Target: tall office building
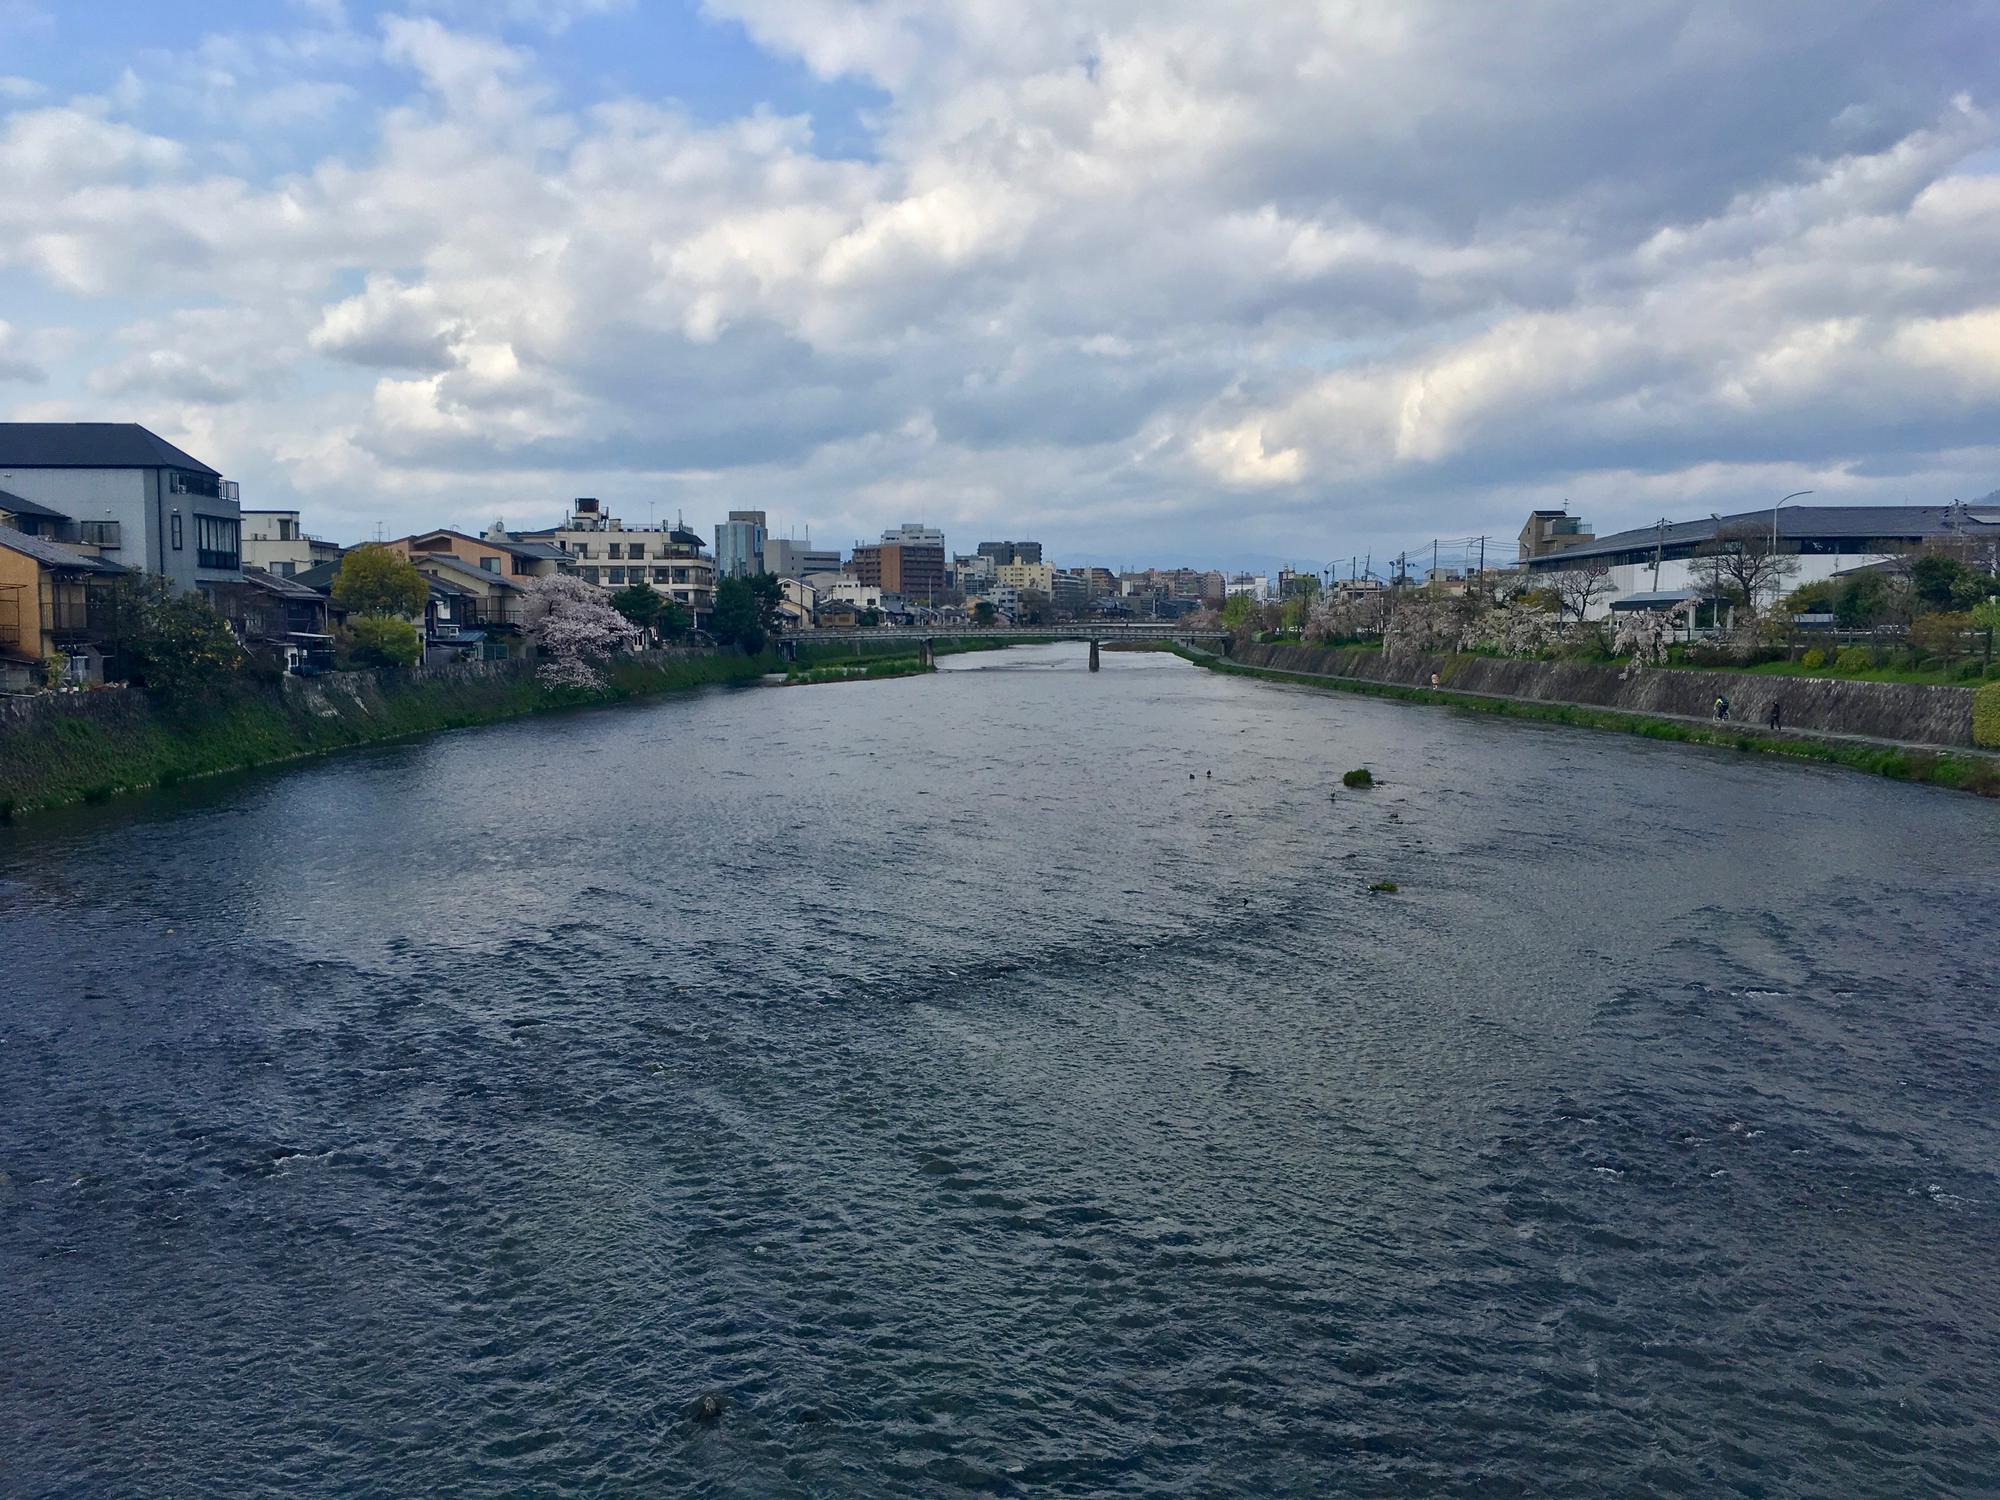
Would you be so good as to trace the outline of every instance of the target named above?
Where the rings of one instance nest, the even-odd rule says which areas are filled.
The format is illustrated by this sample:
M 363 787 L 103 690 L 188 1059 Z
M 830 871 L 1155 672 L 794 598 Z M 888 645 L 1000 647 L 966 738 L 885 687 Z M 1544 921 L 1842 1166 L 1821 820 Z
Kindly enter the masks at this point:
M 817 547 L 809 541 L 800 541 L 787 538 L 767 537 L 764 544 L 765 569 L 781 577 L 803 578 L 810 573 L 841 571 L 841 557 L 838 549 Z
M 744 577 L 766 572 L 765 552 L 767 539 L 766 515 L 764 511 L 729 511 L 728 520 L 715 526 L 716 573 L 718 578 Z
M 1040 564 L 1043 559 L 1042 543 L 1032 541 L 1013 541 L 981 542 L 976 548 L 978 555 L 991 558 L 997 567 L 1012 564 Z

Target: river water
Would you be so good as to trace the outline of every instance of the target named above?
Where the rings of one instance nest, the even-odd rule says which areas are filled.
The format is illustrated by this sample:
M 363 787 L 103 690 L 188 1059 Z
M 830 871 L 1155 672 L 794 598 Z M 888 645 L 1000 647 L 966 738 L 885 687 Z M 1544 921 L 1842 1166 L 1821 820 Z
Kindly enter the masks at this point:
M 1052 647 L 949 660 L 932 678 L 722 691 L 439 736 L 0 829 L 0 1495 L 1953 1495 L 2000 1492 L 2000 1028 L 1994 972 L 2000 808 L 1966 796 L 1737 755 L 1222 678 L 1169 658 Z M 713 1427 L 685 1418 L 704 1390 L 728 1402 Z M 1385 784 L 1349 794 L 1338 773 L 1367 762 Z

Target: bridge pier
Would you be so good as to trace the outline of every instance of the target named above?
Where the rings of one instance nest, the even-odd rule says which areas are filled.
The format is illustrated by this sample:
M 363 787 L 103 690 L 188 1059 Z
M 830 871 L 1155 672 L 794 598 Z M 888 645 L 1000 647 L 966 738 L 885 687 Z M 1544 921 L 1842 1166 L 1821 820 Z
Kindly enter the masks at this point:
M 1100 641 L 1093 637 L 1089 642 L 1088 668 L 1089 672 L 1096 672 L 1100 670 Z
M 929 670 L 935 666 L 934 639 L 930 637 L 925 637 L 922 643 L 921 656 L 921 663 L 924 669 Z

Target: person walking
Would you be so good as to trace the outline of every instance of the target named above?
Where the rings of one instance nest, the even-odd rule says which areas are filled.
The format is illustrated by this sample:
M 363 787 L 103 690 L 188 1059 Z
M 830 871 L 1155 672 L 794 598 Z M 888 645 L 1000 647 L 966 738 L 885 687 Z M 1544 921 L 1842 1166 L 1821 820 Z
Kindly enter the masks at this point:
M 1782 726 L 1782 703 L 1774 699 L 1770 707 L 1769 714 L 1769 727 L 1773 730 L 1780 730 Z

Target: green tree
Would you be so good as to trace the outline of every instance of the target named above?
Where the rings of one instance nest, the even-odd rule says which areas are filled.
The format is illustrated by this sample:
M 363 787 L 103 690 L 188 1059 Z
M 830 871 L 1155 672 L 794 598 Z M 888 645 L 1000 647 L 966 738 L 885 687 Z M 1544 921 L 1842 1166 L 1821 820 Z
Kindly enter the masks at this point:
M 676 600 L 665 598 L 662 602 L 652 624 L 663 639 L 671 641 L 684 640 L 693 628 L 693 617 L 688 608 Z
M 767 634 L 777 633 L 781 627 L 781 606 L 784 600 L 783 581 L 779 576 L 771 573 L 759 573 L 748 578 L 757 607 L 759 623 Z
M 880 625 L 882 621 L 882 615 L 880 609 L 870 607 L 860 611 L 856 617 L 858 626 L 873 628 Z
M 188 701 L 223 684 L 243 664 L 243 653 L 228 625 L 203 595 L 196 591 L 178 592 L 160 575 L 144 574 L 121 580 L 113 593 L 113 610 L 128 675 L 165 700 Z
M 994 605 L 989 601 L 981 600 L 974 606 L 973 617 L 976 624 L 981 627 L 990 627 L 994 624 L 997 613 Z
M 357 665 L 365 667 L 406 667 L 416 665 L 422 654 L 422 643 L 416 627 L 408 620 L 391 615 L 367 614 L 351 617 L 346 626 L 347 641 L 352 658 Z
M 735 646 L 752 655 L 762 652 L 766 644 L 768 633 L 762 619 L 762 602 L 751 578 L 724 578 L 717 585 L 709 630 L 721 644 Z
M 612 594 L 609 601 L 612 607 L 636 626 L 645 627 L 654 623 L 668 601 L 644 582 L 637 582 Z
M 330 592 L 334 602 L 352 614 L 418 616 L 424 611 L 429 589 L 423 576 L 408 559 L 383 544 L 371 543 L 352 548 L 344 555 Z
M 1920 555 L 1910 562 L 1907 573 L 1920 610 L 1925 613 L 1947 613 L 1967 610 L 1994 592 L 1993 580 L 1967 565 L 1960 559 L 1945 553 L 1933 552 Z

